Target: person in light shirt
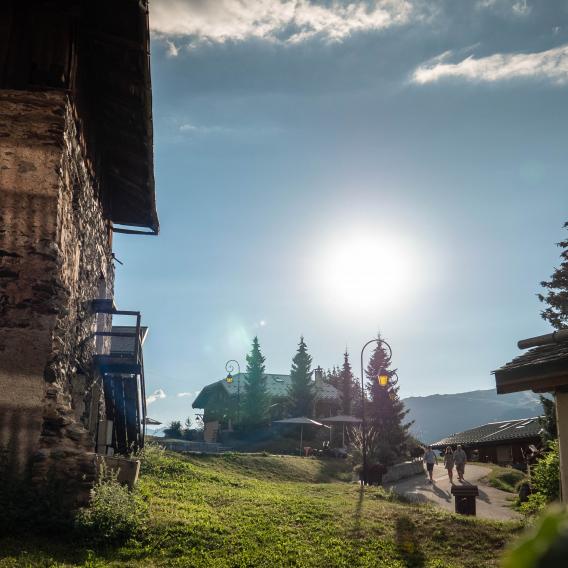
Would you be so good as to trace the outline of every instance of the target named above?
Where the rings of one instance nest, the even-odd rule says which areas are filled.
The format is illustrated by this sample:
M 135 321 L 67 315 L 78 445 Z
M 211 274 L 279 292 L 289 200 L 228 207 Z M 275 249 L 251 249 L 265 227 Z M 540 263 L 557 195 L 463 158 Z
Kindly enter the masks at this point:
M 423 458 L 426 465 L 429 477 L 429 482 L 433 484 L 433 471 L 434 465 L 438 463 L 437 457 L 431 446 L 428 446 Z
M 454 461 L 459 480 L 464 481 L 465 464 L 467 460 L 467 456 L 461 445 L 458 445 L 456 450 L 453 455 L 454 457 Z

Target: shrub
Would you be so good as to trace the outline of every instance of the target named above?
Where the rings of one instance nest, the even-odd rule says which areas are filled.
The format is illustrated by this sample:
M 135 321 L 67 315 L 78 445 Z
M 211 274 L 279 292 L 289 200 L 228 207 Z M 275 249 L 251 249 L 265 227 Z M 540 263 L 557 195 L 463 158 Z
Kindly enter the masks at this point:
M 527 496 L 527 500 L 519 505 L 519 511 L 524 514 L 528 516 L 532 516 L 540 514 L 545 508 L 548 502 L 545 496 L 541 493 L 533 493 Z
M 114 476 L 107 476 L 103 475 L 92 491 L 92 498 L 89 506 L 80 510 L 75 518 L 75 524 L 80 534 L 90 541 L 97 543 L 118 544 L 138 535 L 142 531 L 146 518 L 146 506 L 136 491 L 130 492 L 127 487 L 120 484 Z
M 503 568 L 558 568 L 566 566 L 566 559 L 568 555 L 568 515 L 564 509 L 552 507 L 546 514 L 541 517 L 531 530 L 526 533 L 523 538 L 507 551 L 503 559 Z
M 532 468 L 531 475 L 531 479 L 533 490 L 545 496 L 546 500 L 549 502 L 559 499 L 560 475 L 559 448 L 558 440 L 549 443 L 549 450 L 541 460 Z

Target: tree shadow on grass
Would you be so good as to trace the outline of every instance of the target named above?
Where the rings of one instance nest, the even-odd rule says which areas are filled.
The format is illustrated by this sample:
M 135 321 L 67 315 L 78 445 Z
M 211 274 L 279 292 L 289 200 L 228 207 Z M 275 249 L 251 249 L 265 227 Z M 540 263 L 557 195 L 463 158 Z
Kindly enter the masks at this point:
M 364 487 L 361 485 L 359 489 L 358 495 L 358 499 L 356 505 L 354 513 L 354 521 L 352 531 L 353 536 L 358 536 L 361 531 L 361 519 L 363 510 L 363 506 L 365 491 Z
M 416 526 L 408 516 L 404 515 L 397 519 L 395 528 L 397 549 L 406 567 L 419 568 L 425 566 L 426 557 L 420 547 Z
M 57 566 L 64 564 L 86 566 L 95 558 L 110 560 L 115 557 L 116 548 L 106 548 L 102 550 L 96 550 L 94 546 L 83 545 L 75 540 L 50 536 L 31 536 L 27 534 L 16 534 L 0 537 L 0 563 L 9 559 L 15 562 L 14 566 Z

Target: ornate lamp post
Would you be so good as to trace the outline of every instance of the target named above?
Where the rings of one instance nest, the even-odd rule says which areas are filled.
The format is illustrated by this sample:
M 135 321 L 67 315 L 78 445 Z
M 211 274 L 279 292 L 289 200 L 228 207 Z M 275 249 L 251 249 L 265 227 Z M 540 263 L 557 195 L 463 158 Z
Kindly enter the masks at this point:
M 383 365 L 383 369 L 381 369 L 377 378 L 378 384 L 385 389 L 388 385 L 390 377 L 386 369 L 392 358 L 392 350 L 389 344 L 383 339 L 378 338 L 369 341 L 364 345 L 361 351 L 361 392 L 362 404 L 361 411 L 363 435 L 362 439 L 363 445 L 362 451 L 363 457 L 363 485 L 366 485 L 367 481 L 367 437 L 366 428 L 365 405 L 366 400 L 364 382 L 364 352 L 367 346 L 373 343 L 386 346 L 388 353 Z
M 238 371 L 237 376 L 237 424 L 240 424 L 240 383 L 241 373 L 240 364 L 235 360 L 230 360 L 225 363 L 225 368 L 228 374 L 227 373 L 226 382 L 231 385 L 233 381 L 233 373 L 236 367 Z

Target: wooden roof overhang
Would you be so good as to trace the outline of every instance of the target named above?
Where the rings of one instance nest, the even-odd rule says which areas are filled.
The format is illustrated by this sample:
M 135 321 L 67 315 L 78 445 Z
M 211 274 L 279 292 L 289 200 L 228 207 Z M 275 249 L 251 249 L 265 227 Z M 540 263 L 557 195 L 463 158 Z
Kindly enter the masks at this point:
M 448 440 L 429 444 L 432 448 L 438 450 L 446 448 L 448 446 L 453 446 L 460 445 L 465 448 L 490 447 L 518 444 L 532 444 L 541 440 L 540 435 L 527 435 L 527 436 L 487 440 L 454 441 Z
M 518 342 L 520 348 L 534 347 L 494 372 L 498 394 L 503 394 L 528 390 L 538 393 L 568 390 L 568 334 L 563 331 Z
M 18 90 L 62 90 L 68 93 L 75 104 L 81 140 L 84 144 L 90 167 L 96 178 L 106 217 L 115 224 L 147 229 L 150 234 L 158 234 L 159 226 L 155 197 L 153 152 L 152 99 L 150 64 L 150 41 L 147 0 L 5 0 L 0 7 L 0 88 Z M 123 229 L 115 228 L 118 232 L 130 232 Z

